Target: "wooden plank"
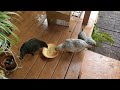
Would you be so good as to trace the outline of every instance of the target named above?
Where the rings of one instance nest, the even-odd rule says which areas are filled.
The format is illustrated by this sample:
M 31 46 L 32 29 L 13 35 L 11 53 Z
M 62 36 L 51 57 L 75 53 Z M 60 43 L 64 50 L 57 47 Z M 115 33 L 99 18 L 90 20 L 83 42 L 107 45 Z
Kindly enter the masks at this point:
M 35 54 L 35 55 L 33 58 L 31 55 L 27 55 L 23 58 L 25 58 L 23 64 L 22 63 L 23 68 L 18 70 L 17 70 L 15 74 L 12 78 L 21 78 L 19 79 L 24 78 L 28 71 L 34 63 L 37 58 L 38 58 L 39 54 Z M 41 37 L 40 35 L 39 37 L 38 32 L 34 32 L 36 33 L 31 37 L 28 38 L 42 38 L 42 36 L 47 35 L 46 36 L 45 40 L 46 39 L 49 39 L 51 36 L 53 32 L 49 33 L 49 36 L 47 30 L 43 30 L 45 31 L 43 33 Z M 42 30 L 39 28 L 38 30 L 40 34 Z M 44 34 L 45 35 L 43 35 L 43 34 Z M 22 72 L 23 72 L 23 73 L 22 74 Z
M 40 28 L 40 27 L 41 26 L 36 23 L 35 23 L 31 26 L 30 27 L 28 26 L 29 27 L 28 30 L 25 31 L 28 31 L 24 34 L 21 34 L 20 37 L 21 41 L 18 43 L 17 47 L 14 47 L 13 50 L 18 53 L 16 54 L 19 55 L 19 49 L 22 45 L 23 43 L 27 41 L 31 38 L 33 38 L 30 36 L 35 35 L 33 34 L 37 31 L 36 30 Z M 24 32 L 24 29 L 23 30 Z
M 81 69 L 83 60 L 81 58 L 81 52 L 77 53 L 74 53 L 74 55 L 68 70 L 66 74 L 65 79 L 78 79 L 79 76 L 81 72 Z M 83 56 L 83 55 L 82 54 L 82 56 Z
M 70 38 L 78 39 L 78 35 L 79 33 L 82 29 L 81 24 L 82 24 L 82 20 L 80 18 L 78 22 L 78 23 L 75 29 Z
M 80 79 L 84 78 L 86 78 L 84 77 L 89 78 L 85 76 L 83 75 L 88 75 L 90 79 L 92 76 L 92 78 L 103 79 L 120 79 L 120 61 L 118 61 L 114 59 L 98 54 L 88 50 L 84 50 L 86 51 L 83 51 L 84 57 L 83 56 L 83 61 L 82 65 L 81 72 L 82 73 Z
M 26 75 L 28 71 L 34 63 L 35 61 L 39 56 L 39 54 L 35 54 L 34 57 L 30 55 L 26 55 L 24 58 L 23 64 L 22 65 L 22 69 L 18 69 L 15 73 L 15 75 L 11 78 L 13 79 L 17 79 L 15 78 L 19 79 L 23 79 Z M 38 33 L 36 33 L 33 35 L 33 36 L 35 39 Z M 51 34 L 50 34 L 45 37 L 49 39 L 50 36 L 51 38 Z M 40 31 L 40 29 L 38 30 Z M 40 33 L 41 33 L 42 32 L 40 32 Z M 44 34 L 44 33 L 43 32 L 43 34 Z
M 36 21 L 37 21 L 35 17 L 37 13 L 38 12 L 31 12 L 33 11 L 29 12 L 28 11 L 24 14 L 23 18 L 22 23 L 23 24 L 17 23 L 17 25 L 20 31 L 22 30 L 24 31 L 20 32 L 20 34 L 24 34 L 26 30 L 26 29 L 30 27 L 27 27 L 31 25 Z M 29 19 L 27 19 L 28 17 L 29 15 Z M 23 30 L 24 28 L 25 30 Z M 17 33 L 17 32 L 16 31 L 16 33 Z M 19 32 L 18 33 L 19 35 Z
M 22 19 L 21 22 L 23 23 L 17 22 L 15 22 L 15 26 L 16 24 L 17 26 L 18 27 L 20 31 L 22 30 L 24 31 L 21 32 L 19 34 L 19 32 L 15 32 L 17 35 L 22 34 L 24 34 L 26 30 L 27 29 L 30 27 L 27 27 L 31 25 L 35 22 L 38 22 L 37 17 L 36 19 L 37 15 L 39 15 L 43 13 L 43 11 L 38 11 L 40 12 L 34 11 L 27 11 L 22 15 Z M 30 17 L 29 18 L 29 19 L 26 18 Z M 26 29 L 24 30 L 23 30 L 23 28 L 24 29 Z
M 85 11 L 84 17 L 83 20 L 82 26 L 84 26 L 88 24 L 89 16 L 90 18 L 91 11 Z
M 38 77 L 39 79 L 48 78 L 48 77 L 50 78 L 51 76 L 50 75 L 51 73 L 49 73 L 51 69 L 51 71 L 53 66 L 51 63 L 55 61 L 53 59 L 49 59 L 47 60 L 47 63 L 42 72 L 40 73 L 39 77 Z M 65 31 L 66 27 L 60 26 L 59 29 L 57 29 L 57 32 L 55 31 L 55 33 L 54 34 L 53 37 L 48 41 L 48 43 L 54 43 L 57 44 L 57 42 L 59 41 L 64 32 Z M 50 64 L 48 65 L 48 64 Z M 59 56 L 58 56 L 59 57 Z M 49 68 L 49 69 L 48 69 Z M 47 70 L 47 71 L 46 70 Z M 49 71 L 48 71 L 49 70 Z
M 20 42 L 20 44 L 19 44 L 19 49 L 23 43 L 26 41 L 28 41 L 23 39 L 22 41 Z M 33 36 L 32 35 L 30 36 L 29 35 L 24 36 L 28 39 L 32 38 Z M 41 33 L 39 29 L 36 31 L 37 35 L 39 35 L 39 33 L 41 34 L 42 32 Z M 17 53 L 17 55 L 19 55 L 19 50 L 17 48 L 16 53 Z M 31 29 L 35 31 L 34 29 Z M 42 31 L 42 30 L 41 31 Z M 38 32 L 39 32 L 39 33 Z M 26 57 L 27 57 L 27 56 Z M 19 60 L 18 61 L 19 61 Z
M 58 64 L 52 77 L 52 79 L 64 79 L 64 77 L 65 75 L 71 60 L 73 56 L 73 53 L 69 53 L 65 52 L 64 53 L 61 58 Z
M 65 79 L 77 79 L 79 75 L 80 71 L 80 64 L 79 53 L 74 53 L 74 55 L 68 70 L 65 76 Z
M 64 72 L 63 75 L 57 75 L 59 76 L 55 78 L 61 77 L 59 78 L 64 78 L 64 77 L 66 73 L 66 79 L 69 78 L 77 78 L 78 72 L 81 71 L 80 74 L 79 78 L 82 79 L 95 79 L 93 78 L 100 79 L 110 79 L 108 78 L 116 79 L 120 79 L 120 63 L 113 59 L 104 57 L 104 56 L 102 57 L 98 55 L 94 54 L 91 54 L 91 52 L 88 52 L 86 55 L 85 51 L 84 51 L 79 54 L 74 54 L 73 59 L 72 60 L 72 56 L 70 57 L 71 59 L 71 61 L 69 58 L 68 64 L 67 64 L 67 62 L 62 64 L 66 64 L 68 65 L 61 67 L 60 65 L 60 68 L 64 68 L 65 72 L 63 71 L 61 72 Z M 59 56 L 54 59 L 53 59 L 50 61 L 45 61 L 48 59 L 41 58 L 41 56 L 37 54 L 33 57 L 31 55 L 27 55 L 24 62 L 23 63 L 23 68 L 22 68 L 20 73 L 17 73 L 17 77 L 15 77 L 19 79 L 24 78 L 26 78 L 29 73 L 32 73 L 29 75 L 33 76 L 32 75 L 34 76 L 34 72 L 38 71 L 37 72 L 37 75 L 36 73 L 35 77 L 42 78 L 51 78 L 54 74 L 56 71 L 56 69 L 59 70 L 55 67 L 61 63 L 62 65 L 61 60 L 65 59 L 64 60 L 67 58 L 61 54 L 65 54 L 65 53 L 61 53 Z M 66 29 L 65 34 L 62 38 L 61 36 L 60 39 L 58 42 L 59 45 L 65 38 L 65 37 L 68 38 L 70 32 L 72 34 L 71 38 L 76 38 L 77 32 L 75 29 L 74 32 L 72 30 Z M 40 29 L 36 31 L 36 35 L 34 32 L 34 35 L 38 38 L 47 41 L 47 39 L 44 39 L 47 34 L 48 36 L 48 32 L 45 32 L 47 33 L 43 35 L 45 29 Z M 54 36 L 53 37 L 51 34 L 50 39 L 48 42 L 52 42 L 52 40 L 55 41 L 56 44 L 57 42 L 56 38 L 53 38 Z M 78 69 L 77 67 L 79 67 L 79 64 L 82 64 L 77 60 L 83 60 L 82 68 Z M 61 32 L 54 32 L 55 37 L 56 37 L 57 37 L 58 33 L 59 33 L 63 34 Z M 72 71 L 74 71 L 74 74 L 71 75 L 71 71 L 73 73 Z M 15 72 L 13 76 L 15 79 L 14 75 L 16 75 Z M 40 33 L 39 34 L 39 30 L 42 32 Z M 33 69 L 32 69 L 33 67 L 37 67 Z M 39 38 L 41 37 L 42 34 L 42 37 L 44 38 Z M 69 57 L 70 55 L 66 54 Z M 91 58 L 91 56 L 95 56 L 93 57 Z M 19 74 L 20 74 L 20 78 L 19 75 Z M 29 32 L 28 34 L 30 34 Z M 25 39 L 27 39 L 26 37 Z M 92 53 L 94 53 L 93 51 Z M 88 58 L 89 56 L 90 58 Z M 62 62 L 64 62 L 63 60 Z M 52 28 L 51 29 L 52 31 Z M 56 33 L 56 36 L 55 34 Z M 40 37 L 39 36 L 40 34 Z M 38 64 L 35 64 L 36 63 Z M 25 71 L 25 74 L 24 72 Z M 21 75 L 22 74 L 24 75 Z
M 38 58 L 38 60 L 36 60 L 36 61 L 29 72 L 28 73 L 25 78 L 26 79 L 32 79 L 35 78 L 33 79 L 37 78 L 42 71 L 44 67 L 46 64 L 46 62 L 50 59 L 44 58 Z M 50 43 L 54 43 L 58 41 L 56 40 L 60 39 L 57 37 L 61 36 L 62 32 L 64 31 L 65 27 L 56 25 L 49 25 L 49 26 L 48 30 L 50 34 L 51 30 L 53 33 L 54 31 L 54 33 L 51 38 L 46 42 Z M 43 39 L 47 36 L 49 35 L 43 35 L 44 38 Z M 35 74 L 32 73 L 33 71 L 34 73 Z M 39 65 L 39 69 L 38 67 Z
M 21 13 L 19 14 L 21 17 L 21 19 L 17 17 L 21 22 L 22 24 L 24 21 L 24 24 L 26 20 L 27 22 L 26 17 L 27 16 L 32 15 L 27 11 L 26 13 L 22 13 L 21 15 Z M 19 21 L 15 20 L 11 20 L 12 24 L 13 23 L 19 27 L 21 27 L 21 25 Z
M 37 14 L 40 14 L 38 15 L 42 14 L 43 11 L 38 11 L 40 12 L 34 11 L 26 11 L 22 16 L 22 21 L 21 19 L 22 25 L 19 21 L 19 23 L 15 23 L 15 24 L 18 28 L 20 32 L 17 31 L 17 30 L 13 32 L 15 33 L 21 38 L 20 36 L 22 35 L 22 37 L 25 33 L 26 34 L 28 27 L 29 29 L 32 24 L 33 26 L 33 23 L 37 23 L 38 21 L 36 18 Z M 25 19 L 28 18 L 29 15 L 29 19 Z M 14 36 L 10 36 L 11 38 Z M 16 46 L 20 44 L 18 42 L 18 44 Z M 13 49 L 14 51 L 14 46 Z
M 13 49 L 14 51 L 18 52 L 19 47 L 26 41 L 31 38 L 27 38 L 34 34 L 36 29 L 39 28 L 39 27 L 41 24 L 38 24 L 38 21 L 37 20 L 36 21 L 34 17 L 37 15 L 31 15 L 34 16 L 34 17 L 31 17 L 31 19 L 28 19 L 32 21 L 29 21 L 29 23 L 27 22 L 28 23 L 28 26 L 25 26 L 23 25 L 23 28 L 21 28 L 22 31 L 20 32 L 20 34 L 18 35 L 20 38 L 21 39 L 21 42 L 17 44 L 17 47 L 13 47 Z M 34 14 L 32 11 L 30 14 L 32 14 L 33 13 Z M 29 27 L 25 29 L 24 27 Z M 29 25 L 32 22 L 32 24 L 31 25 Z M 34 18 L 34 21 L 32 19 Z M 35 14 L 37 14 L 37 12 Z M 29 31 L 31 31 L 29 32 Z M 28 17 L 28 16 L 27 16 Z M 27 25 L 27 24 L 26 24 Z M 22 26 L 21 27 L 22 27 Z
M 46 30 L 41 30 L 42 29 L 42 26 L 44 26 L 43 28 L 45 28 L 46 29 L 44 25 L 40 26 L 38 29 L 37 23 L 36 24 L 34 24 L 34 27 L 31 27 L 30 31 L 31 30 L 31 32 L 33 32 L 33 33 L 31 33 L 31 36 L 29 32 L 27 36 L 25 34 L 24 37 L 27 37 L 25 39 L 23 39 L 23 42 L 21 42 L 19 47 L 26 41 L 31 38 L 35 38 L 36 36 L 39 36 L 42 35 L 43 32 Z M 32 57 L 31 58 L 29 58 L 30 55 L 27 55 L 24 57 L 25 58 L 24 61 L 26 60 L 26 62 L 23 62 L 23 68 L 22 69 L 19 69 L 15 72 L 15 75 L 13 74 L 13 77 L 12 78 L 23 78 L 25 74 L 23 74 L 21 76 L 19 76 L 19 73 L 21 71 L 22 72 L 22 70 L 24 71 L 24 73 L 26 73 L 26 71 L 27 69 L 25 69 L 25 71 L 23 70 L 26 66 L 25 63 L 29 62 L 31 60 L 31 62 L 33 61 L 34 64 L 34 60 L 31 60 L 31 59 L 33 59 Z M 38 56 L 37 55 L 34 56 L 34 59 L 36 59 Z M 28 66 L 27 68 L 30 68 L 30 65 L 29 65 L 30 63 L 27 64 Z M 36 35 L 33 36 L 34 32 Z M 27 58 L 27 56 L 29 57 Z M 27 61 L 28 60 L 28 61 Z M 32 63 L 31 63 L 32 64 Z M 25 66 L 24 65 L 25 65 Z
M 73 53 L 71 53 L 63 52 L 61 57 L 56 67 L 54 72 L 53 73 L 52 77 L 50 77 L 54 79 L 57 78 L 57 79 L 60 78 L 58 79 L 62 78 L 63 80 L 64 77 L 70 62 L 72 57 L 73 57 Z M 75 27 L 71 29 L 70 32 L 65 32 L 68 33 L 63 35 L 66 35 L 62 37 L 63 39 L 63 41 L 61 43 L 66 39 L 71 37 L 72 33 L 74 32 L 75 28 L 76 27 L 78 23 L 74 26 Z M 66 59 L 67 57 L 67 61 Z M 77 22 L 78 22 L 78 21 L 77 20 Z
M 65 79 L 77 79 L 79 75 L 82 61 L 80 58 L 80 53 L 74 53 L 74 55 L 69 67 L 65 76 Z M 78 35 L 81 30 L 82 26 L 81 28 L 82 21 L 81 19 L 78 23 L 78 24 L 75 29 L 71 37 L 76 39 L 77 37 L 78 39 Z
M 27 27 L 32 24 L 34 23 L 32 22 L 33 23 L 28 23 L 30 19 L 31 21 L 32 17 L 32 14 L 31 14 L 28 12 L 26 12 L 23 16 L 21 21 L 22 23 L 18 22 L 20 23 L 16 22 L 15 23 L 13 22 L 18 28 L 20 32 L 16 31 L 18 30 L 12 31 L 19 36 L 19 38 L 21 33 L 27 31 L 22 29 L 24 28 L 25 30 L 27 24 L 28 26 Z M 29 20 L 26 20 L 26 16 L 27 17 L 30 16 Z M 11 35 L 8 37 L 13 38 L 13 36 Z M 25 23 L 23 23 L 23 22 L 24 22 Z M 22 30 L 24 31 L 21 31 Z M 14 48 L 13 47 L 13 49 L 14 49 Z
M 79 72 L 80 71 L 80 60 L 79 60 L 79 54 L 75 54 L 73 57 L 74 58 L 70 57 L 71 59 L 70 62 L 67 63 L 66 65 L 65 63 L 63 62 L 63 64 L 60 64 L 60 67 L 61 65 L 65 65 L 65 66 L 62 66 L 62 67 L 65 67 L 64 69 L 61 70 L 64 70 L 64 73 L 66 71 L 67 75 L 66 78 L 70 78 L 72 75 L 74 78 L 78 78 Z M 70 38 L 77 38 L 80 31 L 81 31 L 81 24 L 82 24 L 81 20 L 78 23 L 74 31 L 72 34 Z M 70 68 L 68 69 L 68 73 L 67 73 L 67 68 L 69 67 L 69 64 L 70 64 Z M 62 75 L 63 78 L 65 76 L 65 74 Z M 78 61 L 77 64 L 75 64 L 76 63 L 76 61 Z M 75 73 L 72 73 L 73 71 L 74 70 Z M 67 56 L 66 54 L 64 56 Z M 64 59 L 62 59 L 63 61 Z M 76 60 L 77 58 L 78 60 Z M 71 65 L 70 63 L 72 63 Z M 76 66 L 76 68 L 74 68 Z M 56 70 L 59 71 L 59 70 Z M 73 55 L 73 54 L 71 56 Z M 71 62 L 71 61 L 73 61 Z M 58 73 L 60 75 L 60 74 Z M 69 57 L 69 56 L 68 56 Z M 63 72 L 63 71 L 62 72 Z M 62 73 L 61 74 L 62 74 Z M 57 76 L 57 75 L 56 76 Z M 58 77 L 57 78 L 58 78 Z
M 85 33 L 86 31 L 87 36 L 91 36 L 93 31 L 94 25 L 97 19 L 99 11 L 92 11 L 90 16 L 89 19 L 88 23 L 87 24 L 84 28 Z
M 46 29 L 47 29 L 48 26 L 47 25 L 45 21 L 44 23 L 35 31 L 35 34 L 33 36 L 29 37 L 29 40 L 30 38 L 36 38 L 41 40 L 41 38 L 40 38 L 45 32 Z M 21 69 L 24 69 L 24 68 L 26 69 L 26 67 L 29 68 L 29 69 L 26 70 L 24 71 L 25 74 L 23 75 L 26 76 L 26 74 L 27 74 L 29 70 L 34 63 L 37 58 L 40 58 L 40 56 L 38 54 L 36 56 L 34 56 L 35 57 L 35 60 L 33 60 L 30 62 L 30 59 L 26 58 L 30 56 L 28 55 L 25 56 L 25 60 L 29 60 L 30 63 L 27 64 L 27 67 L 26 64 L 27 62 L 24 62 L 24 64 L 22 65 L 24 68 Z M 32 61 L 34 61 L 33 63 Z M 32 58 L 33 59 L 33 58 Z M 20 72 L 20 71 L 19 71 Z M 19 76 L 19 75 L 18 76 Z
M 98 78 L 91 75 L 88 75 L 84 73 L 83 72 L 80 79 L 98 79 Z
M 60 52 L 60 53 L 56 58 L 52 59 L 49 61 L 47 63 L 42 72 L 39 76 L 38 78 L 41 79 L 50 79 L 56 67 L 57 63 L 58 63 L 60 58 L 61 58 L 62 52 Z M 72 32 L 74 28 L 76 25 L 78 19 L 76 18 L 72 19 L 72 20 L 70 24 L 70 27 L 65 29 L 65 31 L 63 33 L 62 37 L 60 37 L 59 41 L 56 43 L 59 44 L 64 41 L 64 39 L 68 38 Z M 70 31 L 70 32 L 69 33 L 69 31 Z M 69 35 L 68 36 L 68 34 L 69 34 Z M 51 41 L 50 40 L 50 42 L 51 42 Z
M 35 16 L 33 15 L 35 12 L 34 13 L 30 12 L 25 12 L 27 13 L 23 13 L 25 14 L 23 18 L 24 18 L 25 21 L 24 22 L 21 26 L 20 28 L 19 26 L 20 32 L 24 32 L 23 34 L 14 32 L 20 37 L 21 41 L 15 46 L 12 46 L 12 50 L 18 55 L 19 52 L 18 47 L 20 47 L 23 43 L 24 41 L 25 43 L 25 40 L 21 38 L 25 37 L 29 37 L 30 36 L 26 34 L 25 36 L 25 32 L 28 31 L 27 29 L 30 28 L 30 23 L 32 25 L 34 22 L 31 23 L 32 18 L 35 18 L 31 16 Z M 10 73 L 9 78 L 11 78 L 14 72 L 12 73 Z M 26 19 L 29 15 L 29 19 L 30 20 Z M 24 27 L 27 27 L 25 26 L 29 27 L 25 29 Z M 33 29 L 32 29 L 32 30 L 36 31 Z M 34 25 L 35 25 L 35 24 L 34 23 Z M 29 26 L 27 26 L 27 25 L 28 25 Z
M 28 18 L 29 15 L 29 20 L 25 20 L 23 24 L 22 23 L 20 27 L 18 27 L 20 31 L 20 32 L 17 31 L 14 32 L 20 37 L 21 40 L 22 40 L 23 36 L 25 37 L 26 35 L 25 35 L 27 33 L 27 30 L 29 30 L 33 24 L 37 23 L 37 20 L 34 18 L 36 16 L 37 12 L 26 12 L 25 14 L 26 14 L 24 18 Z M 17 43 L 16 46 L 13 46 L 11 47 L 16 52 L 17 49 L 18 49 L 18 46 L 19 46 L 20 42 Z M 22 38 L 21 35 L 22 35 Z M 34 17 L 33 16 L 34 16 Z

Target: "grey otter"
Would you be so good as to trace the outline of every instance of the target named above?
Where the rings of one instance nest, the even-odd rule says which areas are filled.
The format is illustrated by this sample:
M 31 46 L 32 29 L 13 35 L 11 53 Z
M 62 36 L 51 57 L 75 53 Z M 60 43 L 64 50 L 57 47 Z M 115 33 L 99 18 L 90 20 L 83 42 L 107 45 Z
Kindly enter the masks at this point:
M 74 52 L 79 52 L 83 50 L 88 47 L 89 47 L 91 46 L 84 41 L 85 40 L 79 39 L 66 39 L 64 42 L 56 47 L 56 50 L 61 51 Z
M 78 39 L 80 39 L 84 40 L 87 44 L 94 46 L 96 46 L 96 41 L 91 38 L 93 37 L 88 37 L 84 31 L 83 32 L 83 28 L 82 30 L 78 35 Z
M 39 49 L 44 47 L 48 48 L 48 46 L 46 42 L 39 40 L 35 38 L 31 39 L 23 44 L 20 49 L 20 55 L 19 59 L 23 59 L 23 58 L 26 54 L 30 54 L 34 55 L 35 52 L 39 50 Z

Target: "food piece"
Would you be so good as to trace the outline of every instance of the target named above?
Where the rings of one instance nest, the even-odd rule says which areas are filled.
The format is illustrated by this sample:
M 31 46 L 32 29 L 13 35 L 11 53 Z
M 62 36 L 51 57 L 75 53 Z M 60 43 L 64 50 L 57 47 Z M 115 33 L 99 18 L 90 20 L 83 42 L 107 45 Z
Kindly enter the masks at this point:
M 49 47 L 47 51 L 47 55 L 50 56 L 56 55 L 57 52 L 56 51 L 54 46 L 50 47 Z
M 57 56 L 58 55 L 58 51 L 55 50 L 56 46 L 57 45 L 52 44 L 48 44 L 48 50 L 47 48 L 43 48 L 43 55 L 48 58 L 53 58 Z

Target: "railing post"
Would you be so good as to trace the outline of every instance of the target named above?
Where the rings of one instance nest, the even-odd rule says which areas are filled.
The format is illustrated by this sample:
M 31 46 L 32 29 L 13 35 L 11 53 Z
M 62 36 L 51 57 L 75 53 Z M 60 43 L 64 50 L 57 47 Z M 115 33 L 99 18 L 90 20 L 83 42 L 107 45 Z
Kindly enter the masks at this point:
M 85 11 L 85 14 L 83 19 L 82 26 L 83 26 L 87 25 L 91 12 L 92 11 Z

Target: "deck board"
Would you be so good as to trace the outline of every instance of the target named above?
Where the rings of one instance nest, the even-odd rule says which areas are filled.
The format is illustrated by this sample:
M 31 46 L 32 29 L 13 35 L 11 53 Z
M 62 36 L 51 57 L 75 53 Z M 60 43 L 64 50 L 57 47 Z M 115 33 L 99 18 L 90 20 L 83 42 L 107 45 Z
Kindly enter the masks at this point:
M 65 76 L 65 79 L 77 79 L 79 75 L 80 71 L 81 65 L 82 60 L 80 58 L 80 54 L 78 53 L 74 53 L 74 54 L 69 67 Z M 78 34 L 81 30 L 81 25 L 82 21 L 80 20 L 77 25 L 74 31 L 71 36 L 71 38 L 78 38 Z
M 38 33 L 34 33 L 39 30 L 39 33 L 41 33 L 42 30 L 41 29 L 39 30 L 39 27 L 38 24 L 36 24 L 37 21 L 34 19 L 35 22 L 34 23 L 32 22 L 33 24 L 32 25 L 29 25 L 29 23 L 27 22 L 26 26 L 28 24 L 27 28 L 28 27 L 27 30 L 26 30 L 27 32 L 26 33 L 24 32 L 25 31 L 25 29 L 24 29 L 24 24 L 23 24 L 23 28 L 21 28 L 21 32 L 24 32 L 24 34 L 20 33 L 19 36 L 20 37 L 21 41 L 18 43 L 17 48 L 14 47 L 13 49 L 16 52 L 17 55 L 19 55 L 19 49 L 23 43 L 30 39 L 30 38 L 32 38 L 33 35 L 37 36 L 36 35 L 40 35 Z M 13 78 L 14 75 L 14 73 L 11 74 L 11 75 L 9 75 L 10 78 Z M 32 17 L 31 17 L 33 19 L 34 17 L 33 16 L 35 16 L 35 15 L 32 15 Z M 29 21 L 31 23 L 31 19 L 29 19 L 30 21 Z M 30 13 L 30 12 L 27 12 L 27 13 Z M 29 58 L 28 59 L 26 58 L 25 61 L 26 59 L 28 60 Z M 17 73 L 18 70 L 15 73 Z M 18 76 L 15 74 L 15 76 Z M 27 54 L 26 57 L 27 57 Z M 21 74 L 24 75 L 24 74 Z M 18 77 L 19 77 L 19 74 Z M 29 28 L 31 28 L 29 29 Z M 34 14 L 34 13 L 33 14 Z M 36 13 L 35 13 L 36 14 Z M 21 26 L 22 27 L 22 26 Z M 42 27 L 41 28 L 42 28 Z M 38 29 L 38 30 L 37 29 Z
M 23 61 L 22 62 L 22 68 L 15 71 L 9 74 L 8 78 L 15 79 L 79 79 L 77 78 L 82 79 L 101 78 L 120 78 L 120 67 L 119 69 L 120 63 L 117 61 L 116 61 L 113 59 L 105 57 L 100 62 L 100 55 L 87 50 L 87 53 L 86 50 L 79 53 L 74 53 L 60 52 L 58 56 L 56 58 L 52 59 L 48 59 L 42 56 L 44 55 L 40 54 L 42 53 L 42 49 L 40 49 L 34 56 L 30 55 L 29 54 L 25 56 Z M 20 30 L 20 32 L 15 31 L 20 38 L 21 40 L 16 46 L 11 48 L 17 53 L 15 54 L 19 55 L 19 50 L 22 44 L 28 40 L 32 38 L 35 38 L 46 41 L 48 43 L 54 43 L 58 45 L 58 44 L 62 43 L 65 39 L 70 38 L 77 38 L 79 33 L 81 29 L 82 19 L 81 20 L 80 18 L 78 22 L 78 18 L 74 17 L 71 18 L 70 26 L 68 27 L 50 24 L 48 27 L 47 20 L 46 20 L 42 23 L 38 24 L 40 23 L 36 20 L 37 15 L 43 13 L 40 11 L 27 11 L 22 15 L 23 21 L 22 19 L 23 24 L 16 23 L 18 27 Z M 94 56 L 95 55 L 99 58 L 94 58 Z M 21 61 L 17 59 L 18 63 L 19 62 Z M 111 71 L 106 71 L 109 69 Z M 29 17 L 29 19 L 25 19 Z M 110 67 L 114 67 L 113 69 Z M 107 74 L 104 73 L 108 72 L 107 73 Z M 89 57 L 91 58 L 86 58 Z
M 47 79 L 45 78 L 50 78 L 52 75 L 56 66 L 59 61 L 60 57 L 61 59 L 62 52 L 60 52 L 59 56 L 51 60 L 51 62 L 48 62 L 45 67 L 45 68 L 41 74 L 41 76 L 40 74 L 38 78 L 40 79 L 41 78 Z M 65 29 L 63 34 L 58 41 L 57 44 L 59 44 L 64 41 L 65 37 L 66 39 L 67 37 L 66 38 L 67 34 L 64 34 L 68 32 L 73 30 L 76 24 L 77 23 L 76 21 L 78 19 L 74 19 L 76 20 L 73 20 L 74 21 L 70 23 L 70 27 L 68 28 L 69 27 L 64 27 Z M 51 70 L 48 70 L 48 68 L 49 66 L 51 66 L 49 69 Z M 44 76 L 45 73 L 49 73 L 45 75 Z M 74 22 L 75 22 L 76 22 L 75 24 Z M 50 42 L 52 42 L 51 40 Z M 72 32 L 70 32 L 70 33 L 71 33 Z
M 29 58 L 29 57 L 27 57 L 27 54 L 25 60 L 24 59 L 23 66 L 26 66 L 21 69 L 19 69 L 18 73 L 15 74 L 14 78 L 24 78 L 25 77 L 24 75 L 27 73 L 28 70 L 28 71 L 31 65 L 33 65 L 34 62 L 36 61 L 36 59 L 38 58 L 39 54 L 35 54 L 35 56 L 34 57 L 31 57 Z M 49 38 L 53 35 L 54 31 L 51 30 L 50 32 L 49 30 L 45 30 L 45 32 L 42 34 L 42 36 L 40 37 L 39 36 L 37 38 L 39 37 L 40 39 L 46 41 L 49 40 Z M 37 33 L 33 35 L 33 38 L 36 38 L 36 37 L 38 33 Z M 25 74 L 21 74 L 22 76 L 19 75 L 21 72 Z M 27 62 L 27 60 L 29 61 Z M 17 75 L 19 76 L 17 77 Z M 31 55 L 28 55 L 31 56 Z M 40 32 L 41 33 L 41 32 Z M 31 38 L 31 37 L 30 38 Z M 25 60 L 26 60 L 26 61 Z M 23 77 L 24 76 L 24 77 Z M 12 78 L 13 78 L 13 77 Z
M 22 15 L 22 20 L 23 21 L 21 25 L 20 23 L 17 22 L 15 22 L 15 24 L 19 28 L 20 32 L 14 31 L 20 37 L 20 42 L 18 42 L 16 46 L 13 46 L 11 47 L 15 53 L 18 55 L 19 52 L 18 48 L 20 47 L 21 44 L 23 44 L 23 42 L 25 42 L 25 40 L 23 39 L 22 38 L 23 36 L 26 37 L 26 35 L 22 34 L 23 31 L 25 33 L 29 27 L 29 25 L 32 23 L 33 24 L 33 22 L 30 21 L 33 19 L 33 15 L 35 12 L 29 12 L 29 11 L 25 12 L 25 14 Z M 9 78 L 11 78 L 13 76 L 14 72 L 10 73 Z M 26 17 L 28 17 L 29 16 L 29 20 L 26 19 Z M 25 28 L 27 26 L 27 29 Z M 27 37 L 29 37 L 28 35 Z M 31 14 L 31 13 L 33 13 Z M 28 25 L 28 26 L 27 25 Z
M 48 63 L 53 62 L 53 60 L 51 59 L 47 59 L 47 60 L 46 64 L 41 73 L 40 72 L 38 78 L 40 79 L 41 77 L 41 79 L 45 78 L 46 79 L 48 77 L 50 77 L 50 70 L 51 70 L 53 65 L 51 64 L 48 65 Z M 54 34 L 48 42 L 48 43 L 52 43 L 57 44 L 58 41 L 64 32 L 65 31 L 65 27 L 61 27 L 54 29 L 56 30 Z M 48 67 L 47 68 L 47 69 L 44 68 Z M 52 66 L 51 67 L 51 65 L 52 65 Z
M 42 71 L 44 67 L 45 66 L 48 59 L 45 58 L 40 58 L 40 59 L 38 58 L 38 60 L 34 63 L 34 65 L 33 65 L 32 69 L 29 71 L 29 73 L 27 74 L 26 79 L 37 78 Z M 61 35 L 61 33 L 59 33 L 59 35 L 57 33 L 55 33 L 55 30 L 60 31 L 62 28 L 58 28 L 58 26 L 53 27 L 53 25 L 49 25 L 48 30 L 46 31 L 46 34 L 43 35 L 43 37 L 41 37 L 41 39 L 49 43 L 49 42 L 53 42 L 53 43 L 57 41 L 57 38 L 56 37 L 59 37 L 59 35 Z M 40 63 L 38 63 L 39 61 L 43 62 L 43 64 L 39 68 L 37 71 L 34 71 L 34 75 L 30 75 L 33 74 L 33 73 L 30 72 L 36 69 L 35 68 L 37 69 L 38 67 L 37 66 L 39 66 Z M 53 33 L 52 36 L 48 39 L 48 37 L 46 37 L 50 35 L 51 32 Z M 56 41 L 53 39 L 53 37 L 56 38 Z M 60 39 L 58 38 L 58 39 Z M 38 61 L 38 60 L 40 60 Z M 48 40 L 47 39 L 48 39 Z
M 81 71 L 82 75 L 81 73 L 80 79 L 83 79 L 87 77 L 87 78 L 92 79 L 90 78 L 99 79 L 120 79 L 120 62 L 114 59 L 107 57 L 104 56 L 88 50 L 84 50 L 81 54 L 83 54 L 84 58 L 83 59 Z
M 31 36 L 31 34 L 29 34 L 29 33 L 31 33 L 31 32 L 35 31 L 34 28 L 37 28 L 38 27 L 38 24 L 36 24 L 37 23 L 37 20 L 35 19 L 35 16 L 37 12 L 26 12 L 25 14 L 27 14 L 27 15 L 24 15 L 23 19 L 24 19 L 24 22 L 22 24 L 20 24 L 20 26 L 18 26 L 19 24 L 17 24 L 18 27 L 19 28 L 20 32 L 15 31 L 15 32 L 20 37 L 20 42 L 19 43 L 17 43 L 16 47 L 11 48 L 16 52 L 17 52 L 19 46 L 20 47 L 23 44 L 23 42 L 25 42 L 26 41 L 26 37 L 30 37 Z M 29 16 L 29 20 L 26 19 Z M 27 32 L 30 31 L 30 32 Z M 32 14 L 31 14 L 32 13 Z M 32 29 L 32 30 L 31 30 Z M 27 34 L 28 33 L 28 34 Z
M 56 67 L 53 74 L 53 73 L 51 78 L 56 78 L 56 79 L 63 79 L 65 75 L 69 65 L 70 63 L 73 55 L 73 53 L 67 53 L 67 52 L 64 52 L 61 54 L 61 58 L 60 58 Z M 79 24 L 78 21 L 79 19 L 77 20 L 76 24 L 71 24 L 70 26 L 72 26 L 73 25 L 74 27 L 72 27 L 73 28 L 66 31 L 65 33 L 67 33 L 62 36 L 60 43 L 64 42 L 65 39 L 67 39 L 67 38 L 71 38 L 71 37 L 74 31 L 74 32 L 77 25 Z M 67 58 L 67 60 L 66 59 Z M 74 25 L 75 25 L 75 26 Z

